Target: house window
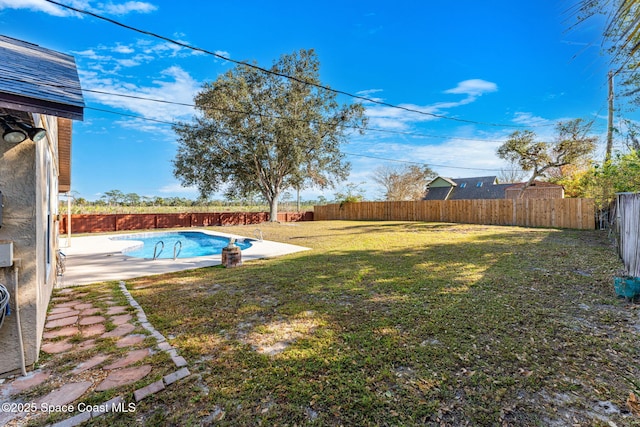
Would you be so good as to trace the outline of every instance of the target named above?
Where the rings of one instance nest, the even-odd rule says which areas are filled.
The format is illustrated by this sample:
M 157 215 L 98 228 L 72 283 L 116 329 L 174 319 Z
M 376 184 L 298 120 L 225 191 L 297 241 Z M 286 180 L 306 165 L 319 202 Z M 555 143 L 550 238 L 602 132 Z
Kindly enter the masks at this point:
M 460 188 L 465 188 L 466 186 L 466 182 L 464 182 L 460 184 Z
M 477 183 L 476 186 L 477 187 L 482 187 L 483 183 L 482 181 L 481 181 Z

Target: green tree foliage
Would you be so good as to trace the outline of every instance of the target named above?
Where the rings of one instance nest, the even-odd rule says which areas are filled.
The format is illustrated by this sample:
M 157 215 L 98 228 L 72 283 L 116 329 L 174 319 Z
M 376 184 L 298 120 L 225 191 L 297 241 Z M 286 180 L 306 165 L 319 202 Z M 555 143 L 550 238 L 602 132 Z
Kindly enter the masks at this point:
M 591 171 L 591 164 L 585 164 L 588 162 L 581 162 L 584 164 L 573 164 L 554 169 L 549 175 L 549 182 L 563 186 L 565 198 L 580 198 L 589 197 L 586 195 L 585 178 Z
M 218 78 L 215 82 L 205 84 L 194 100 L 199 114 L 194 123 L 180 123 L 173 127 L 178 136 L 178 152 L 174 161 L 174 175 L 186 186 L 196 186 L 203 198 L 224 188 L 228 198 L 241 197 L 258 191 L 270 205 L 271 221 L 276 221 L 278 200 L 283 190 L 290 187 L 297 188 L 312 184 L 324 189 L 346 178 L 349 168 L 339 147 L 347 141 L 347 130 L 351 127 L 362 127 L 364 123 L 364 108 L 361 104 L 339 105 L 334 93 L 303 82 L 319 85 L 319 62 L 314 50 L 301 50 L 289 55 L 284 55 L 271 67 L 272 75 L 244 65 L 239 65 Z M 295 79 L 279 77 L 283 75 L 291 76 Z
M 536 133 L 529 130 L 513 132 L 507 141 L 498 148 L 497 155 L 501 158 L 513 163 L 517 163 L 522 170 L 531 172 L 531 176 L 523 188 L 521 194 L 534 182 L 536 178 L 544 176 L 550 169 L 562 167 L 582 160 L 591 154 L 595 148 L 597 138 L 587 135 L 591 126 L 591 122 L 584 122 L 581 118 L 564 122 L 558 122 L 555 128 L 557 135 L 553 142 L 538 141 Z
M 615 198 L 615 194 L 621 192 L 636 192 L 640 191 L 640 153 L 635 150 L 625 154 L 617 153 L 611 160 L 606 162 L 601 166 L 595 166 L 583 177 L 582 184 L 585 189 L 585 196 L 595 199 L 597 207 L 601 209 L 606 209 Z
M 125 196 L 123 192 L 119 190 L 115 189 L 114 190 L 110 190 L 105 192 L 103 196 L 101 198 L 105 200 L 108 205 L 117 205 L 121 204 L 124 199 Z
M 432 169 L 427 166 L 409 165 L 398 167 L 399 166 L 383 165 L 375 169 L 373 173 L 373 180 L 384 188 L 384 198 L 390 201 L 419 200 L 424 197 L 426 190 L 426 186 L 430 179 L 437 175 Z
M 359 184 L 353 183 L 347 183 L 343 188 L 334 195 L 335 202 L 340 204 L 341 207 L 346 203 L 355 203 L 363 201 L 365 197 L 365 190 L 361 188 Z

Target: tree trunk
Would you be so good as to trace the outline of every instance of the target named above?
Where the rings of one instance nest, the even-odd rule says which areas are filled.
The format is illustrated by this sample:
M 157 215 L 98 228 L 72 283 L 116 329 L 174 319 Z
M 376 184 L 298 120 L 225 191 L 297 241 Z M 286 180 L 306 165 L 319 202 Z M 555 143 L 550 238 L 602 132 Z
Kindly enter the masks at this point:
M 270 222 L 277 222 L 278 220 L 278 199 L 279 198 L 275 197 L 273 199 L 269 201 L 270 209 Z
M 534 173 L 532 177 L 524 184 L 520 191 L 518 195 L 519 200 L 520 199 L 524 198 L 525 193 L 528 187 L 529 188 L 535 181 L 535 180 L 539 175 L 535 170 Z

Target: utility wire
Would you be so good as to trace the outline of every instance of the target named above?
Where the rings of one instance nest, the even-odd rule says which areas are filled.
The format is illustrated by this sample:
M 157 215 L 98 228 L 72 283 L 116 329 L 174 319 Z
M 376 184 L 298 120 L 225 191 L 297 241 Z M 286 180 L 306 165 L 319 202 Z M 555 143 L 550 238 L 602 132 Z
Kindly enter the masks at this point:
M 493 142 L 502 142 L 505 140 L 493 139 L 484 139 L 445 135 L 437 135 L 418 132 L 404 131 L 356 126 L 344 126 L 347 128 L 365 131 L 370 131 L 391 134 L 420 137 L 444 139 L 452 139 L 466 141 Z M 82 88 L 83 92 L 93 93 L 102 95 L 120 97 L 164 104 L 198 108 L 198 106 L 192 103 L 187 103 L 136 95 Z M 292 118 L 247 111 L 212 107 L 206 107 L 213 110 L 257 116 L 265 118 L 288 120 L 316 124 L 326 124 L 326 122 Z M 4 80 L 9 81 L 20 82 L 63 89 L 72 87 L 62 84 L 55 84 L 47 82 L 41 82 L 22 78 L 22 79 L 0 76 L 0 81 Z M 550 126 L 548 125 L 530 125 L 531 128 Z M 108 112 L 107 110 L 101 110 L 97 108 L 87 108 L 89 109 Z M 174 122 L 165 122 L 159 121 L 160 123 L 173 124 L 178 124 Z M 597 117 L 602 110 L 602 108 L 593 116 Z
M 344 155 L 359 157 L 375 159 L 407 164 L 412 164 L 424 166 L 468 170 L 497 171 L 500 169 L 494 169 L 476 168 L 442 165 L 438 165 L 412 161 L 393 159 L 375 156 L 353 153 L 343 152 Z M 87 106 L 84 108 L 96 111 L 127 117 L 164 124 L 172 125 L 176 125 L 176 123 L 167 121 L 149 118 L 143 116 L 119 112 Z M 227 132 L 215 131 L 217 133 L 229 136 L 238 136 Z M 484 140 L 476 140 L 480 142 Z
M 430 164 L 422 162 L 409 161 L 394 159 L 387 158 L 375 156 L 343 152 L 346 155 L 350 156 L 354 156 L 388 161 L 401 163 L 418 165 L 432 167 L 446 168 L 467 170 L 490 171 L 494 172 L 498 171 L 502 171 L 502 169 L 477 168 L 467 167 L 463 167 L 446 165 Z M 513 171 L 522 172 L 522 170 L 516 169 L 512 170 L 507 171 Z
M 495 140 L 448 136 L 428 134 L 417 132 L 402 131 L 356 126 L 344 126 L 347 128 L 365 131 L 369 131 L 410 136 L 473 141 L 500 142 L 504 142 L 501 140 Z M 194 108 L 199 108 L 194 104 L 167 100 L 136 95 L 119 93 L 93 89 L 83 89 L 81 91 L 86 92 L 109 96 L 113 96 L 172 105 L 182 106 Z M 243 114 L 274 119 L 291 120 L 299 122 L 317 124 L 326 124 L 327 122 L 309 120 L 278 116 L 240 110 L 211 107 L 206 107 L 213 110 L 227 112 Z M 27 83 L 58 88 L 70 88 L 69 86 L 44 82 L 39 82 L 22 79 L 9 78 L 0 76 L 0 80 L 7 80 Z M 90 109 L 100 111 L 98 108 L 88 108 Z
M 451 139 L 465 141 L 492 142 L 504 142 L 504 140 L 492 139 L 483 139 L 444 135 L 437 135 L 418 132 L 404 131 L 356 126 L 344 126 L 347 128 L 359 130 L 407 136 L 421 137 L 443 139 Z M 81 91 L 86 92 L 109 96 L 113 96 L 159 103 L 170 105 L 185 106 L 185 107 L 198 108 L 196 104 L 173 101 L 162 99 L 136 95 L 105 91 L 96 89 L 88 89 L 82 88 Z M 318 121 L 311 121 L 303 119 L 289 118 L 285 118 L 275 115 L 268 115 L 256 112 L 212 107 L 206 107 L 213 110 L 257 116 L 266 118 L 291 120 L 306 123 L 324 124 L 326 122 Z M 47 82 L 40 82 L 23 78 L 19 79 L 10 77 L 0 76 L 0 81 L 4 80 L 65 89 L 71 87 L 66 85 Z M 594 116 L 596 119 L 605 107 L 602 103 L 601 108 Z M 529 125 L 532 128 L 548 126 L 549 125 Z M 95 108 L 88 108 L 97 111 L 108 111 Z M 173 122 L 172 123 L 159 121 L 159 123 L 174 124 L 178 124 Z
M 353 126 L 344 126 L 347 128 L 364 131 L 368 131 L 409 136 L 445 139 L 451 139 L 467 141 L 496 142 L 503 142 L 503 140 L 470 138 L 463 137 L 427 134 L 418 132 L 402 131 L 367 127 Z M 83 92 L 93 93 L 101 95 L 113 96 L 165 104 L 189 107 L 194 108 L 198 108 L 197 104 L 173 101 L 136 95 L 119 93 L 93 89 L 89 89 L 81 88 Z M 256 112 L 212 107 L 206 107 L 213 110 L 227 112 L 245 114 L 252 116 L 257 116 L 265 118 L 290 120 L 307 123 L 324 124 L 326 122 L 318 121 L 313 121 L 288 117 L 284 118 L 276 115 L 269 115 Z M 62 84 L 57 84 L 26 79 L 20 79 L 9 77 L 0 76 L 0 81 L 4 80 L 27 83 L 38 85 L 65 89 L 72 87 Z M 550 125 L 529 125 L 533 128 L 549 126 Z M 96 108 L 89 108 L 94 110 L 101 111 Z M 176 123 L 167 123 L 171 125 Z
M 307 81 L 296 77 L 272 70 L 267 69 L 244 61 L 235 60 L 220 54 L 182 42 L 145 30 L 140 29 L 86 10 L 77 8 L 52 0 L 44 0 L 47 2 L 78 13 L 91 16 L 108 22 L 126 29 L 159 39 L 184 48 L 198 52 L 204 53 L 235 64 L 249 67 L 264 73 L 273 75 L 284 78 L 303 84 L 338 94 L 343 95 L 362 101 L 431 117 L 465 123 L 498 127 L 519 128 L 526 127 L 522 125 L 503 124 L 477 121 L 446 116 L 427 112 L 366 97 L 341 90 L 334 89 L 324 85 Z

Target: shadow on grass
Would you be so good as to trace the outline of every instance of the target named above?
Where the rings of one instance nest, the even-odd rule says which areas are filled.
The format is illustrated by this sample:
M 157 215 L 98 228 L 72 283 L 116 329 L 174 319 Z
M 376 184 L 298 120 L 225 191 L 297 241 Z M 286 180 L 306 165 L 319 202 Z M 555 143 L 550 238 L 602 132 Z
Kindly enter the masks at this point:
M 231 425 L 275 422 L 362 425 L 414 425 L 443 422 L 455 425 L 467 422 L 478 425 L 509 423 L 517 425 L 548 424 L 568 416 L 580 422 L 593 422 L 593 402 L 608 400 L 622 408 L 626 394 L 621 371 L 639 373 L 632 361 L 638 349 L 624 305 L 612 296 L 611 278 L 620 263 L 602 234 L 589 232 L 410 223 L 395 224 L 375 223 L 331 227 L 340 231 L 334 236 L 316 234 L 315 239 L 329 238 L 335 243 L 326 250 L 249 263 L 239 269 L 205 269 L 133 281 L 129 286 L 153 323 L 181 349 L 200 374 L 210 393 L 194 409 L 177 408 L 174 417 L 187 417 L 214 406 L 225 414 L 219 421 Z M 353 231 L 368 238 L 354 242 Z

